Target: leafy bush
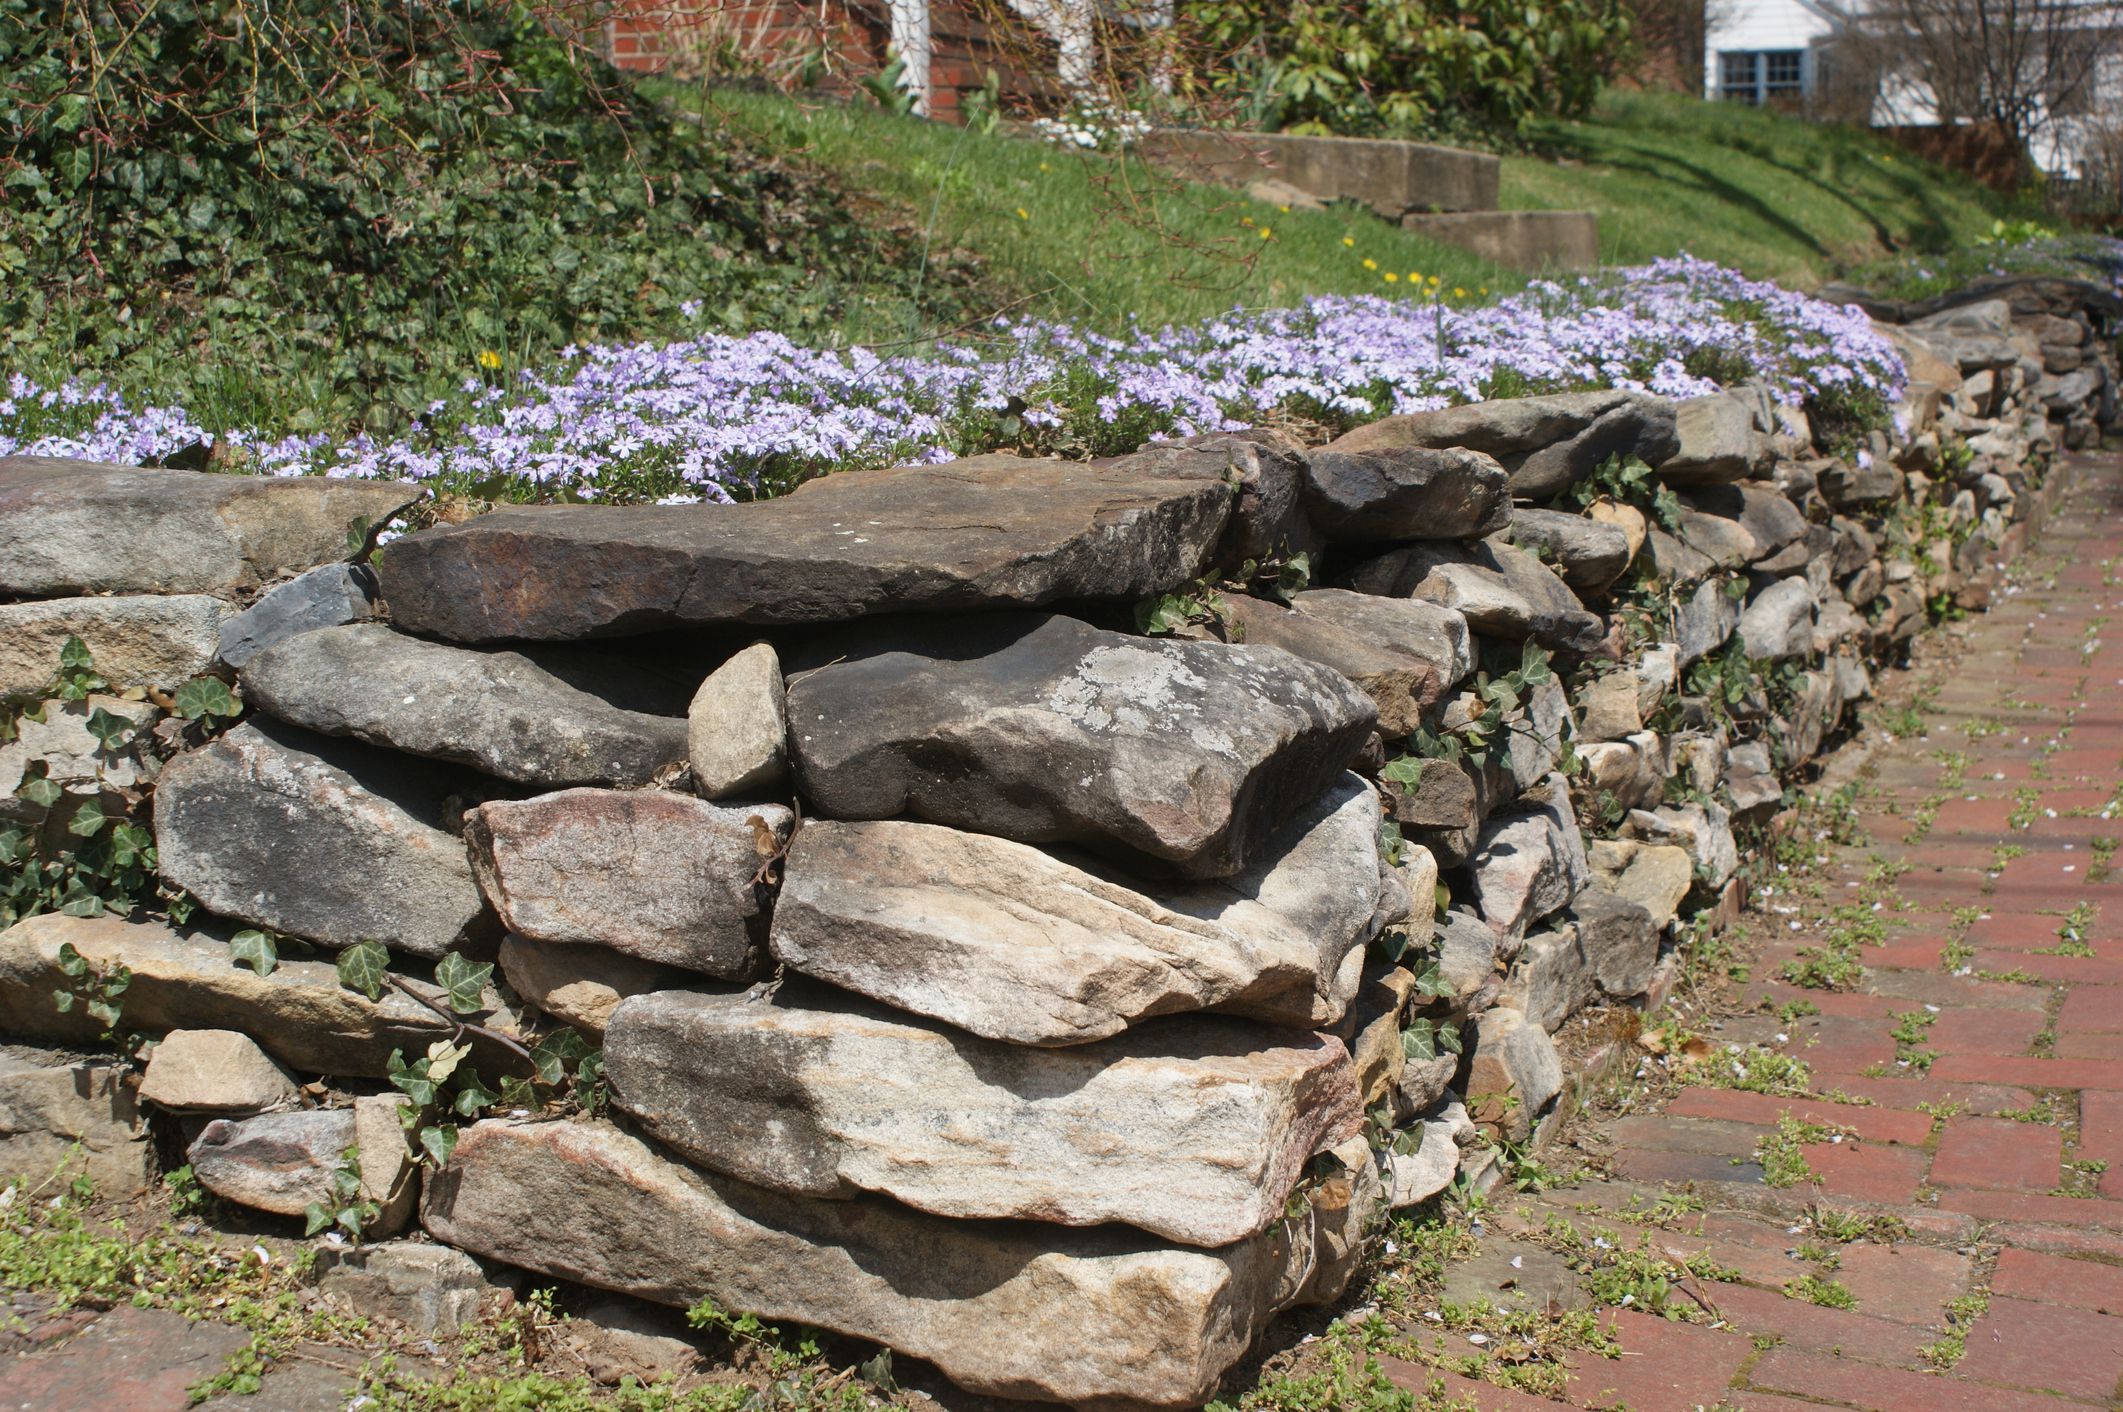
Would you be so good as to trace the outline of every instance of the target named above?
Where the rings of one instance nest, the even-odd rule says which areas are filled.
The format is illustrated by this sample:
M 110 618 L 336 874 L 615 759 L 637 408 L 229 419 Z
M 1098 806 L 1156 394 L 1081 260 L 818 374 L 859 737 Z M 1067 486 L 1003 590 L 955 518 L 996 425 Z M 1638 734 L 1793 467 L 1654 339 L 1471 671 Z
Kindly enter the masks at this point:
M 469 375 L 499 382 L 504 371 L 569 342 L 675 329 L 682 321 L 741 330 L 767 322 L 791 335 L 837 325 L 890 244 L 791 169 L 738 151 L 709 123 L 633 105 L 621 78 L 566 40 L 564 16 L 500 0 L 0 0 L 0 325 L 0 365 L 123 369 L 199 406 L 218 401 L 238 417 L 276 394 L 304 399 L 318 428 L 358 416 L 372 427 L 400 426 Z
M 1628 11 L 1615 0 L 1557 0 L 1538 6 L 1494 0 L 1304 0 L 1288 5 L 1269 0 L 1193 0 L 1182 7 L 1182 21 L 1198 47 L 1217 58 L 1203 66 L 1197 81 L 1241 105 L 1242 115 L 1264 128 L 1360 135 L 1463 134 L 1476 129 L 1515 135 L 1537 116 L 1585 116 L 1629 31 Z

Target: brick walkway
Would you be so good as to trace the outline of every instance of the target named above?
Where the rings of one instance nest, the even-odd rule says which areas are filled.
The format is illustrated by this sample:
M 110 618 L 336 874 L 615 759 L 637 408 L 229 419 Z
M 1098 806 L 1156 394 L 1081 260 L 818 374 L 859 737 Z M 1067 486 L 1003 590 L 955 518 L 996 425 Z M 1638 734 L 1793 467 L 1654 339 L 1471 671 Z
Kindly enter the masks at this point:
M 1574 1361 L 1569 1405 L 1651 1412 L 1706 1408 L 1785 1412 L 1824 1406 L 1940 1412 L 2053 1412 L 2123 1403 L 2123 859 L 2112 860 L 2123 811 L 2123 457 L 2083 461 L 2069 503 L 2013 575 L 2020 589 L 1964 628 L 1960 646 L 1915 673 L 1926 734 L 1877 748 L 1866 766 L 1859 810 L 1866 841 L 1837 849 L 1815 878 L 1762 901 L 1815 920 L 1752 916 L 1741 1015 L 1699 1028 L 1718 1045 L 1762 1045 L 1810 1066 L 1812 1100 L 1706 1086 L 1685 1087 L 1658 1112 L 1618 1111 L 1580 1123 L 1562 1158 L 1583 1156 L 1603 1177 L 1501 1202 L 1484 1217 L 1483 1277 L 1456 1276 L 1447 1297 L 1511 1299 L 1528 1290 L 1576 1289 L 1585 1260 L 1560 1260 L 1549 1222 L 1569 1220 L 1581 1239 L 1715 1262 L 1724 1277 L 1689 1277 L 1668 1298 L 1692 1323 L 1627 1311 L 1608 1313 L 1625 1353 Z M 1780 978 L 1786 962 L 1819 954 L 1837 927 L 1856 941 L 1864 979 L 1848 990 L 1804 989 Z M 1554 1408 L 1557 1403 L 1449 1377 L 1446 1384 L 1484 1409 Z M 1765 1182 L 1760 1145 L 1779 1148 L 1778 1120 L 1806 1166 L 1788 1187 Z M 1661 1222 L 1614 1220 L 1616 1214 L 1678 1195 L 1682 1211 Z M 1401 1364 L 1394 1381 L 1421 1388 L 1430 1376 Z

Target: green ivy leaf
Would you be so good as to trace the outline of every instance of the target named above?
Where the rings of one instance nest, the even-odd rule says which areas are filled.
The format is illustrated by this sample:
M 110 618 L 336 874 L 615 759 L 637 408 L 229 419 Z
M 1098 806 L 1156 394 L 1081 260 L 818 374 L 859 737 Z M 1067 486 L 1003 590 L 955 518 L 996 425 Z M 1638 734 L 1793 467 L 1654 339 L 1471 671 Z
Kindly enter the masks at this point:
M 48 809 L 57 803 L 62 796 L 62 792 L 57 784 L 45 778 L 37 778 L 24 781 L 16 791 L 17 796 L 36 807 Z
M 99 799 L 90 798 L 83 801 L 67 825 L 68 832 L 79 837 L 92 837 L 103 830 L 112 817 L 106 814 Z
M 99 706 L 93 709 L 84 724 L 87 731 L 96 738 L 103 751 L 114 751 L 120 743 L 137 729 L 134 722 L 124 717 L 116 715 Z
M 419 1140 L 423 1151 L 437 1168 L 446 1166 L 452 1157 L 459 1136 L 455 1127 L 431 1125 L 420 1129 Z
M 269 933 L 254 929 L 246 929 L 235 934 L 230 941 L 231 964 L 247 965 L 260 977 L 271 975 L 277 966 L 278 959 L 275 941 Z
M 461 1117 L 471 1118 L 500 1102 L 500 1095 L 485 1088 L 474 1070 L 465 1070 L 459 1076 L 457 1089 L 452 1101 L 452 1110 Z
M 373 1001 L 380 999 L 384 987 L 389 961 L 389 951 L 379 942 L 365 939 L 339 953 L 335 965 L 338 978 L 342 985 L 360 992 Z
M 238 715 L 242 709 L 226 682 L 211 676 L 194 677 L 180 686 L 174 696 L 174 708 L 180 717 L 193 721 L 205 718 L 229 718 Z
M 59 661 L 61 670 L 67 672 L 78 672 L 90 670 L 93 665 L 91 653 L 83 640 L 77 636 L 69 636 L 62 646 Z
M 494 970 L 492 963 L 472 963 L 459 953 L 452 952 L 444 956 L 435 967 L 435 981 L 446 990 L 449 1007 L 458 1014 L 475 1014 L 483 1008 L 482 996 Z
M 304 1237 L 313 1237 L 334 1223 L 335 1217 L 334 1212 L 321 1203 L 314 1202 L 307 1205 L 304 1210 L 305 1224 Z

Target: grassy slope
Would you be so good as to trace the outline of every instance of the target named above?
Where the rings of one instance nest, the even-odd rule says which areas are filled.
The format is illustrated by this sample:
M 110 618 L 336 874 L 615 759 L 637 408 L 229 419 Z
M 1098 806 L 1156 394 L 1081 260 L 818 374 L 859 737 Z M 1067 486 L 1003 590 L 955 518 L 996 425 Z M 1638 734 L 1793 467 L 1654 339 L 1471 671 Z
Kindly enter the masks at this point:
M 1966 241 L 2008 212 L 2008 201 L 1959 176 L 1911 156 L 1859 129 L 1812 124 L 1764 111 L 1661 94 L 1609 94 L 1591 121 L 1550 125 L 1537 135 L 1537 156 L 1506 159 L 1502 202 L 1508 207 L 1583 207 L 1600 214 L 1603 259 L 1622 264 L 1685 250 L 1794 287 L 1811 288 L 1844 271 L 1903 248 L 1936 250 Z
M 912 216 L 917 240 L 936 250 L 964 249 L 980 259 L 999 298 L 1024 298 L 1024 310 L 1113 327 L 1131 315 L 1150 322 L 1199 317 L 1239 304 L 1281 304 L 1313 293 L 1404 292 L 1408 271 L 1441 275 L 1443 290 L 1503 290 L 1522 280 L 1459 251 L 1402 232 L 1361 211 L 1285 212 L 1227 191 L 1188 186 L 1034 143 L 931 125 L 876 110 L 731 89 L 673 97 L 706 106 L 742 134 L 820 165 L 836 179 Z M 1805 289 L 1895 249 L 1945 247 L 1984 230 L 2006 209 L 1999 197 L 1861 132 L 1665 95 L 1615 94 L 1589 122 L 1550 125 L 1537 135 L 1536 154 L 1505 159 L 1505 207 L 1590 207 L 1601 215 L 1603 256 L 1609 263 L 1631 263 L 1684 250 Z

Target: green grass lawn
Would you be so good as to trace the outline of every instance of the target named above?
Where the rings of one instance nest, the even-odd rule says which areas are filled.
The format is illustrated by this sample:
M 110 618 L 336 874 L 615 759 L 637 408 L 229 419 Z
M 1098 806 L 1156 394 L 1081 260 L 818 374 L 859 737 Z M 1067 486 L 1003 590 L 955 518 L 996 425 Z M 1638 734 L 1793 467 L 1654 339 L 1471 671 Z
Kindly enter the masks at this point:
M 1589 121 L 1548 124 L 1534 135 L 1534 155 L 1505 159 L 1502 203 L 1509 208 L 1578 207 L 1599 212 L 1603 260 L 1628 264 L 1684 250 L 1802 290 L 1901 250 L 1937 251 L 1965 243 L 2013 211 L 2009 200 L 1859 129 L 1811 123 L 1761 110 L 1664 94 L 1612 93 Z
M 1152 323 L 1201 317 L 1237 305 L 1280 305 L 1317 293 L 1404 293 L 1410 271 L 1439 276 L 1441 290 L 1465 289 L 1469 298 L 1521 285 L 1526 277 L 1395 228 L 1363 210 L 1285 211 L 1226 190 L 1176 182 L 1127 162 L 897 117 L 876 108 L 729 88 L 695 92 L 664 89 L 673 102 L 699 107 L 752 141 L 821 166 L 838 184 L 872 195 L 933 252 L 964 251 L 976 258 L 994 299 L 1029 312 L 1111 327 L 1133 317 Z M 1898 250 L 1942 250 L 1986 230 L 2009 206 L 1998 196 L 1863 132 L 1670 95 L 1610 94 L 1588 121 L 1547 125 L 1535 134 L 1531 154 L 1505 158 L 1502 203 L 1506 208 L 1589 208 L 1599 212 L 1604 262 L 1632 263 L 1685 251 L 1804 289 Z

